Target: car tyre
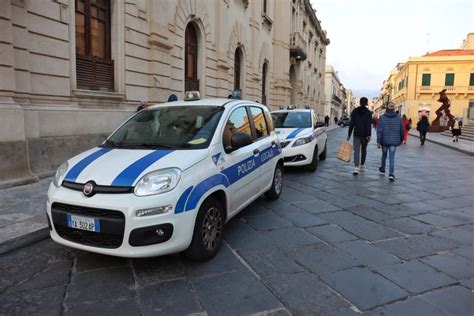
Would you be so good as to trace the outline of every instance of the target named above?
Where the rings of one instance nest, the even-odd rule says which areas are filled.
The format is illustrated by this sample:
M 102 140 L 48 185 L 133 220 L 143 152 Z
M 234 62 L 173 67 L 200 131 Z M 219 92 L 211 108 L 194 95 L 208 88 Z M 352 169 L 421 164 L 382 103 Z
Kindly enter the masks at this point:
M 311 163 L 306 166 L 306 169 L 311 172 L 315 172 L 317 170 L 318 162 L 318 148 L 316 145 L 315 147 L 312 160 Z
M 272 187 L 266 192 L 265 193 L 265 197 L 270 200 L 274 200 L 278 199 L 281 194 L 282 190 L 283 180 L 283 165 L 282 163 L 278 163 L 276 167 L 274 172 L 274 176 L 272 182 Z
M 327 153 L 327 142 L 326 140 L 324 149 L 323 151 L 319 157 L 319 161 L 320 160 L 322 161 L 326 159 Z
M 190 245 L 185 252 L 186 257 L 198 261 L 207 261 L 213 258 L 217 253 L 221 245 L 223 236 L 223 230 L 225 222 L 225 213 L 221 204 L 217 199 L 210 197 L 203 202 L 199 209 L 194 228 L 193 237 Z

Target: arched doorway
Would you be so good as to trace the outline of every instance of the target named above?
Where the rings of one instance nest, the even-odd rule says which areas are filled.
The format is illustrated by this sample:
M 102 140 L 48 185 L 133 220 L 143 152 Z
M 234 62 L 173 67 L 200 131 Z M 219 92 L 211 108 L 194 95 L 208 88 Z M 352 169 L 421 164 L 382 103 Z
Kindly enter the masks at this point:
M 267 103 L 266 87 L 267 77 L 267 72 L 268 68 L 267 63 L 265 63 L 263 64 L 262 75 L 262 89 L 261 87 L 262 95 L 262 101 L 261 99 L 262 104 L 266 105 Z
M 296 84 L 296 71 L 294 66 L 293 64 L 290 68 L 289 74 L 290 76 L 290 83 L 291 87 L 290 104 L 292 105 L 296 105 L 296 95 L 297 89 Z
M 189 23 L 186 28 L 185 33 L 185 91 L 199 91 L 198 66 L 198 39 L 194 25 L 191 23 Z

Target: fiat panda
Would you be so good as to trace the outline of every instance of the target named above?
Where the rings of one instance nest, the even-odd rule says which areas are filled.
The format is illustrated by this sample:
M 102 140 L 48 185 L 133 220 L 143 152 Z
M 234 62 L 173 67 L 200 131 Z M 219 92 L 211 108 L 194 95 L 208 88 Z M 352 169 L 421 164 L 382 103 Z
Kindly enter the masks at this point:
M 224 224 L 253 201 L 263 194 L 270 199 L 277 199 L 282 192 L 283 159 L 270 114 L 265 106 L 251 101 L 222 99 L 200 99 L 190 92 L 186 100 L 154 105 L 137 113 L 125 122 L 100 145 L 69 159 L 58 168 L 48 191 L 47 212 L 51 238 L 57 243 L 82 250 L 121 257 L 148 257 L 185 251 L 188 257 L 198 260 L 208 260 L 216 254 L 222 241 Z

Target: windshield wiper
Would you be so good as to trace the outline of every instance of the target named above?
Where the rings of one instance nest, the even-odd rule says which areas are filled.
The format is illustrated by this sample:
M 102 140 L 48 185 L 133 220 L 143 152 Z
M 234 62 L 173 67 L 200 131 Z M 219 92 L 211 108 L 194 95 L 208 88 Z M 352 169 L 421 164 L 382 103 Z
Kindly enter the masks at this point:
M 146 149 L 150 148 L 154 149 L 159 148 L 173 149 L 176 147 L 174 146 L 165 144 L 153 143 L 124 143 L 120 145 L 124 148 L 148 148 Z
M 120 148 L 121 146 L 113 141 L 108 139 L 104 142 L 104 145 L 108 146 L 106 147 Z

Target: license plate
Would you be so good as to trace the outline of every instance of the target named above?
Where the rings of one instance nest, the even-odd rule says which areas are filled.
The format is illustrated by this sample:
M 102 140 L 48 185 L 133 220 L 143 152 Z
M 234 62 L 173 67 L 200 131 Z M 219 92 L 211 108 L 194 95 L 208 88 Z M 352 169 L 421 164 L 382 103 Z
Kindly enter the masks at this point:
M 73 215 L 68 214 L 67 217 L 67 227 L 83 230 L 96 232 L 100 232 L 100 223 L 99 219 L 92 218 Z

